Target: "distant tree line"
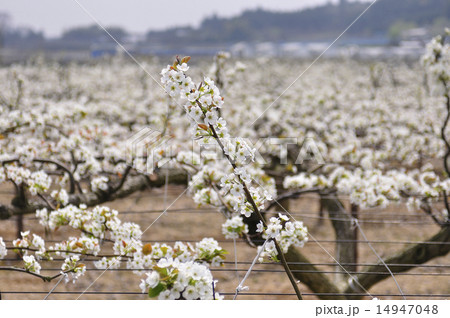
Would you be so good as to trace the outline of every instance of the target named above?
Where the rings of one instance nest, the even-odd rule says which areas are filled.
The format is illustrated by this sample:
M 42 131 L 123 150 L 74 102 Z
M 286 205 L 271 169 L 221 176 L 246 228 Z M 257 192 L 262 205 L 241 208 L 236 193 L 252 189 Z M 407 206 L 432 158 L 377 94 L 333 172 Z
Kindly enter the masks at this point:
M 232 43 L 243 41 L 269 41 L 274 42 L 297 41 L 324 41 L 333 39 L 337 36 L 368 7 L 369 2 L 353 2 L 341 1 L 338 5 L 329 3 L 318 7 L 291 12 L 275 12 L 259 9 L 246 11 L 237 16 L 229 18 L 222 18 L 215 15 L 204 19 L 198 28 L 188 27 L 175 27 L 160 31 L 149 31 L 146 35 L 143 45 L 160 45 L 174 48 L 187 45 L 200 45 Z M 441 30 L 450 24 L 450 0 L 379 0 L 345 33 L 346 37 L 366 38 L 375 37 L 388 37 L 396 42 L 403 30 L 415 27 L 424 26 Z M 20 48 L 73 49 L 89 49 L 93 44 L 104 43 L 112 43 L 112 39 L 97 25 L 78 27 L 67 30 L 57 39 L 45 39 L 43 33 L 35 31 L 29 28 L 11 28 L 8 15 L 0 13 L 0 46 Z M 120 42 L 125 42 L 130 35 L 125 29 L 118 27 L 108 27 L 108 32 Z
M 161 42 L 170 37 L 179 43 L 181 37 L 185 43 L 217 43 L 247 41 L 297 41 L 328 40 L 337 36 L 369 6 L 368 2 L 344 2 L 338 5 L 330 4 L 294 12 L 272 12 L 259 9 L 246 11 L 238 16 L 230 18 L 221 18 L 215 15 L 211 17 L 204 19 L 199 28 L 174 28 L 160 32 L 148 32 L 147 39 L 151 42 Z M 355 37 L 388 36 L 392 33 L 391 28 L 398 29 L 400 23 L 404 26 L 426 26 L 431 27 L 436 24 L 450 23 L 450 1 L 446 0 L 378 0 L 345 35 Z

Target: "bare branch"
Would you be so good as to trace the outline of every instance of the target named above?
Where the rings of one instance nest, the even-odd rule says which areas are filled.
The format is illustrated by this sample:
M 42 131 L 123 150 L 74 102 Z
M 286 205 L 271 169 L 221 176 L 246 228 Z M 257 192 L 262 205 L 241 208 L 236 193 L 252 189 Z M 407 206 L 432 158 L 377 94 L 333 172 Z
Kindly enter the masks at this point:
M 383 261 L 387 264 L 400 264 L 395 266 L 390 266 L 392 273 L 401 273 L 412 269 L 412 266 L 406 266 L 406 264 L 423 264 L 437 257 L 444 256 L 448 254 L 450 250 L 450 244 L 440 244 L 443 242 L 450 242 L 450 226 L 446 226 L 440 230 L 437 234 L 430 238 L 425 240 L 428 244 L 419 243 L 410 247 L 391 257 L 387 258 Z M 368 289 L 379 282 L 392 276 L 381 262 L 376 265 L 371 266 L 356 276 L 356 278 L 361 285 L 366 289 Z M 357 285 L 359 284 L 352 284 L 346 288 L 345 293 L 360 293 L 361 291 Z M 359 299 L 363 296 L 349 296 L 348 299 Z M 381 274 L 373 275 L 373 272 L 377 272 Z M 438 244 L 431 244 L 428 242 L 435 242 Z M 405 264 L 405 266 L 401 266 L 401 264 Z

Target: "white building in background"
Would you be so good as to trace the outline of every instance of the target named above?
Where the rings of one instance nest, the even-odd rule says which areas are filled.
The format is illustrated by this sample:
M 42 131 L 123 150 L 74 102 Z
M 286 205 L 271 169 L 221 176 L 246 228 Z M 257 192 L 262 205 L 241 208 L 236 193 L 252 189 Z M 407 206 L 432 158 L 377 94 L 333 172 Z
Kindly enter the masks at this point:
M 288 42 L 280 45 L 279 52 L 280 56 L 293 57 L 297 57 L 304 58 L 308 57 L 309 54 L 307 49 L 305 45 L 299 42 Z
M 417 47 L 421 48 L 425 47 L 426 43 L 431 39 L 431 36 L 429 32 L 426 28 L 416 28 L 412 29 L 406 30 L 401 33 L 401 40 L 399 44 L 399 46 L 404 47 Z
M 272 42 L 264 42 L 262 43 L 257 43 L 255 46 L 255 54 L 259 56 L 272 57 L 274 57 L 278 55 L 278 50 L 277 45 Z

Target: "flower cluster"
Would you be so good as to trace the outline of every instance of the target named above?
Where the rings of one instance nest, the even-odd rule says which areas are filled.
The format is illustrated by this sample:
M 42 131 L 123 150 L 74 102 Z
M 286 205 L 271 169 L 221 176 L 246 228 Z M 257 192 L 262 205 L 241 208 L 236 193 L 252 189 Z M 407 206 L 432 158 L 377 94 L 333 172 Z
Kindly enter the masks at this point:
M 118 212 L 107 207 L 96 206 L 93 210 L 88 210 L 84 204 L 77 207 L 73 205 L 68 205 L 68 206 L 52 211 L 48 213 L 47 209 L 37 210 L 36 215 L 42 225 L 49 228 L 51 230 L 56 230 L 58 227 L 68 225 L 76 229 L 79 229 L 91 234 L 99 238 L 103 238 L 106 230 L 122 231 L 124 229 L 119 219 L 117 218 Z
M 4 179 L 9 179 L 17 185 L 21 185 L 23 183 L 28 183 L 28 179 L 29 179 L 31 175 L 31 171 L 28 169 L 14 165 L 8 165 L 4 168 L 2 167 L 3 172 L 1 174 L 5 176 L 1 178 Z
M 249 186 L 254 179 L 253 176 L 257 174 L 255 170 L 252 175 L 242 168 L 235 168 L 233 173 L 231 173 L 221 178 L 220 186 L 225 197 L 226 202 L 232 207 L 234 211 L 249 217 L 254 210 L 254 207 L 248 199 L 247 195 L 244 190 L 244 184 L 248 187 L 249 193 L 253 201 L 258 209 L 264 209 L 264 205 L 267 201 L 272 200 L 271 193 L 263 186 L 264 182 L 256 182 L 258 187 Z M 266 182 L 271 183 L 273 179 L 270 179 Z
M 65 257 L 72 255 L 72 253 L 88 254 L 97 255 L 100 251 L 100 246 L 98 238 L 91 237 L 84 235 L 80 237 L 70 237 L 66 240 L 60 243 L 56 243 L 50 250 L 54 251 L 56 255 L 61 255 Z
M 220 266 L 223 261 L 225 257 L 226 251 L 222 249 L 219 245 L 217 241 L 212 238 L 205 238 L 195 244 L 195 259 L 199 261 L 209 263 L 214 266 Z
M 99 269 L 120 268 L 122 259 L 126 259 L 126 266 L 137 274 L 142 274 L 141 270 L 148 269 L 161 275 L 161 282 L 164 286 L 155 297 L 159 295 L 167 298 L 212 299 L 212 292 L 206 284 L 212 281 L 212 276 L 208 268 L 209 265 L 216 266 L 222 265 L 226 253 L 213 238 L 205 238 L 194 245 L 178 242 L 172 247 L 166 244 L 150 243 L 144 244 L 141 240 L 142 232 L 138 224 L 127 222 L 122 223 L 118 216 L 118 212 L 107 207 L 97 206 L 90 210 L 85 206 L 76 207 L 72 204 L 48 213 L 46 209 L 36 212 L 41 224 L 51 229 L 55 229 L 62 226 L 70 226 L 83 232 L 81 237 L 72 237 L 45 250 L 44 244 L 42 254 L 51 259 L 50 254 L 63 255 L 66 259 L 62 269 L 66 276 L 66 281 L 75 280 L 85 273 L 86 268 L 83 264 L 79 264 L 79 255 L 96 256 L 100 258 L 92 264 Z M 115 256 L 100 256 L 100 239 L 108 239 L 112 241 L 112 249 Z M 17 240 L 15 247 L 27 248 L 32 246 L 27 238 L 30 233 L 24 233 L 22 240 Z M 145 288 L 156 288 L 150 282 Z M 152 296 L 156 291 L 149 292 Z M 191 274 L 191 268 L 196 269 Z M 176 294 L 177 290 L 182 296 Z M 184 264 L 190 264 L 187 268 Z M 161 267 L 166 269 L 161 271 Z
M 187 245 L 181 242 L 176 242 L 173 247 L 166 244 L 162 244 L 156 243 L 152 244 L 148 243 L 144 245 L 143 244 L 133 252 L 127 263 L 127 268 L 132 269 L 145 269 L 152 268 L 159 259 L 164 258 L 170 258 L 181 262 L 194 261 L 204 264 L 210 264 L 214 266 L 220 266 L 225 258 L 224 256 L 227 252 L 213 239 L 209 238 L 205 238 L 193 246 L 188 243 Z M 105 259 L 105 263 L 110 260 Z M 99 265 L 104 265 L 103 261 Z
M 13 247 L 20 249 L 25 249 L 23 252 L 24 255 L 28 255 L 28 249 L 34 250 L 36 252 L 35 254 L 38 259 L 42 258 L 44 255 L 46 251 L 45 245 L 45 241 L 39 236 L 35 234 L 34 233 L 31 237 L 30 232 L 31 231 L 27 231 L 25 232 L 21 232 L 21 238 L 16 239 L 12 243 Z
M 433 82 L 450 82 L 450 44 L 445 43 L 445 37 L 437 36 L 428 43 L 426 48 L 426 52 L 422 58 L 422 62 L 425 67 L 432 78 Z M 446 33 L 445 36 L 450 36 L 450 29 L 446 29 Z
M 60 189 L 59 191 L 55 190 L 51 192 L 51 197 L 57 201 L 57 202 L 63 206 L 66 206 L 69 202 L 69 196 L 66 190 L 64 189 Z
M 182 263 L 178 260 L 174 260 L 170 258 L 162 258 L 156 265 L 152 271 L 146 274 L 147 278 L 141 282 L 140 287 L 143 292 L 147 292 L 151 298 L 158 297 L 158 299 L 164 299 L 209 300 L 221 297 L 217 294 L 213 295 L 213 278 L 207 266 L 190 261 Z
M 257 229 L 267 241 L 264 245 L 264 249 L 260 254 L 259 261 L 263 262 L 264 258 L 267 257 L 273 260 L 278 261 L 277 257 L 278 253 L 273 238 L 277 241 L 283 253 L 287 253 L 290 246 L 303 247 L 308 240 L 308 232 L 306 226 L 304 226 L 303 222 L 297 221 L 290 221 L 286 215 L 279 213 L 278 217 L 271 217 L 266 229 L 261 221 L 257 226 Z
M 99 260 L 94 262 L 94 266 L 98 269 L 116 269 L 120 268 L 121 257 L 119 256 L 111 258 L 103 257 Z
M 30 177 L 27 181 L 30 192 L 32 195 L 36 195 L 37 193 L 41 193 L 45 192 L 50 188 L 52 181 L 52 179 L 43 171 L 39 171 L 31 173 Z
M 67 258 L 66 258 L 61 268 L 62 272 L 65 277 L 65 279 L 66 283 L 70 281 L 74 283 L 78 280 L 78 278 L 84 275 L 86 271 L 86 265 L 82 263 L 79 263 L 80 259 L 79 255 L 74 255 Z
M 33 255 L 26 255 L 24 256 L 23 257 L 24 266 L 25 270 L 26 270 L 33 273 L 39 274 L 41 269 L 41 266 L 37 261 Z
M 391 170 L 384 172 L 378 169 L 364 170 L 359 168 L 352 170 L 339 167 L 331 171 L 328 176 L 324 175 L 308 175 L 304 173 L 294 176 L 289 176 L 285 178 L 283 184 L 285 188 L 294 189 L 310 189 L 314 188 L 323 189 L 332 189 L 336 190 L 341 194 L 348 194 L 352 203 L 357 205 L 362 208 L 385 207 L 391 202 L 399 202 L 403 197 L 408 198 L 411 206 L 415 200 L 421 201 L 434 202 L 444 195 L 444 193 L 449 193 L 449 179 L 440 180 L 439 176 L 435 172 L 426 170 L 430 167 L 425 166 L 420 170 L 415 169 L 408 172 L 395 170 Z
M 93 192 L 103 191 L 107 191 L 108 189 L 108 178 L 103 176 L 99 176 L 101 177 L 94 178 L 91 182 L 91 188 Z
M 229 219 L 224 223 L 222 225 L 222 234 L 224 234 L 226 239 L 236 239 L 242 236 L 243 235 L 248 233 L 248 225 L 244 223 L 242 217 L 238 215 Z
M 244 165 L 254 161 L 255 151 L 243 138 L 230 138 L 225 120 L 219 116 L 218 109 L 222 107 L 223 101 L 218 88 L 210 78 L 205 77 L 199 85 L 195 85 L 191 78 L 184 73 L 189 69 L 186 63 L 190 60 L 186 57 L 181 60 L 177 59 L 173 65 L 168 65 L 161 73 L 161 82 L 165 85 L 165 89 L 174 97 L 179 96 L 182 100 L 187 100 L 184 107 L 190 119 L 195 138 L 202 144 L 206 145 L 217 142 L 226 158 L 233 165 L 234 171 L 226 174 L 216 167 L 203 167 L 193 180 L 201 179 L 200 183 L 196 180 L 197 185 L 194 200 L 200 204 L 208 204 L 217 206 L 223 204 L 218 197 L 227 196 L 224 201 L 231 206 L 237 212 L 248 216 L 255 210 L 247 196 L 251 196 L 259 208 L 263 208 L 265 202 L 268 198 L 266 191 L 251 187 L 248 195 L 244 190 L 244 185 L 249 187 L 252 180 L 252 175 Z M 217 184 L 220 179 L 221 194 L 217 190 L 209 187 L 213 183 Z
M 42 170 L 34 172 L 31 172 L 29 169 L 10 164 L 9 164 L 4 168 L 0 168 L 0 183 L 7 179 L 11 180 L 13 182 L 17 185 L 24 185 L 28 186 L 29 190 L 32 195 L 40 194 L 46 192 L 50 187 L 52 183 L 52 178 L 43 171 Z

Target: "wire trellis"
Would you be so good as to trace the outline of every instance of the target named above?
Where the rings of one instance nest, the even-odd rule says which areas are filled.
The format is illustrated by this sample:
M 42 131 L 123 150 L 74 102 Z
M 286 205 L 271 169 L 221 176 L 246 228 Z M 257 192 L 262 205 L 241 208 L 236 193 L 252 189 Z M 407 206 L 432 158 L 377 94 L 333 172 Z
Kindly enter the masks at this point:
M 379 215 L 383 219 L 366 219 L 364 213 L 365 212 L 358 211 L 359 217 L 358 222 L 362 224 L 385 224 L 392 225 L 396 224 L 409 225 L 436 225 L 436 223 L 430 220 L 429 216 L 425 214 L 401 214 L 389 213 L 386 217 L 385 213 Z M 212 213 L 220 213 L 215 209 L 205 209 L 184 208 L 180 209 L 170 209 L 166 210 L 158 209 L 152 210 L 126 211 L 120 212 L 121 215 L 140 214 L 160 214 L 164 212 L 168 214 L 179 213 L 197 214 Z M 306 211 L 296 211 L 290 212 L 290 216 L 309 219 L 328 220 L 348 222 L 348 219 L 342 218 L 336 218 L 318 215 L 318 213 L 314 211 Z M 37 221 L 36 217 L 23 217 L 23 221 Z M 419 218 L 422 220 L 407 220 L 412 217 L 413 218 Z M 7 220 L 16 222 L 13 218 Z

